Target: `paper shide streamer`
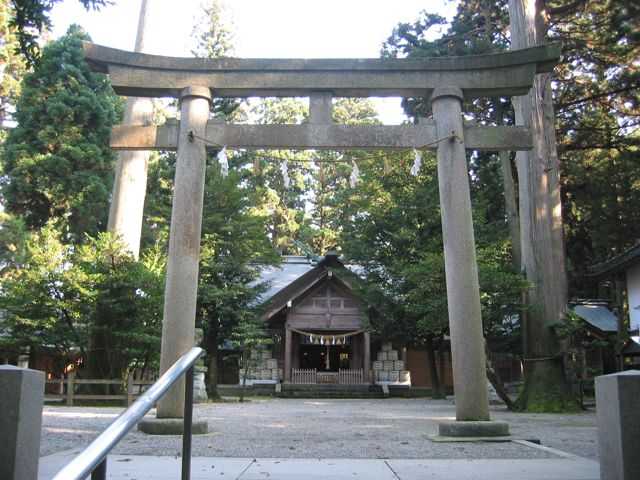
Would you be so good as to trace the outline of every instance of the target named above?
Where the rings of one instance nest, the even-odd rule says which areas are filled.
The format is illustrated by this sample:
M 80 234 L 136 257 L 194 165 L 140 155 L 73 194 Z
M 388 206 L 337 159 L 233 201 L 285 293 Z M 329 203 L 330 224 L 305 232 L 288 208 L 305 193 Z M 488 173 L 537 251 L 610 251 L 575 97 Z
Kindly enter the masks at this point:
M 221 175 L 224 177 L 227 177 L 229 172 L 229 167 L 227 155 L 226 150 L 226 146 L 222 146 L 224 147 L 218 152 L 217 157 L 218 162 L 220 166 Z
M 283 179 L 283 183 L 285 188 L 288 189 L 290 185 L 290 179 L 288 171 L 288 164 L 286 160 L 283 160 L 280 165 L 280 169 Z
M 418 176 L 421 167 L 422 161 L 422 155 L 420 151 L 416 149 L 414 149 L 414 162 L 410 171 L 411 175 L 416 176 Z
M 359 180 L 359 169 L 355 161 L 352 161 L 352 169 L 351 174 L 349 180 L 350 186 L 351 188 L 355 188 Z

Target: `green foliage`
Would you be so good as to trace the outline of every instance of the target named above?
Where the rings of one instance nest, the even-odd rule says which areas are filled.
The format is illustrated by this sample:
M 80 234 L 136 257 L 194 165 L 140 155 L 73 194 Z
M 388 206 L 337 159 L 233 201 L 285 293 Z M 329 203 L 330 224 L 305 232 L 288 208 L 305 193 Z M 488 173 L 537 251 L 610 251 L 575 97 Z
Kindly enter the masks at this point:
M 560 42 L 563 49 L 561 61 L 555 69 L 552 85 L 556 118 L 562 181 L 562 196 L 571 296 L 587 296 L 593 293 L 591 283 L 583 278 L 587 267 L 631 246 L 640 236 L 637 202 L 639 189 L 638 178 L 640 99 L 640 72 L 636 61 L 640 38 L 640 10 L 636 2 L 583 0 L 572 2 L 544 1 L 549 40 Z M 509 48 L 508 27 L 509 23 L 507 1 L 466 0 L 459 2 L 457 13 L 448 27 L 443 18 L 424 11 L 416 22 L 399 24 L 383 46 L 382 55 L 389 57 L 423 57 L 491 53 Z M 466 111 L 480 120 L 510 124 L 514 119 L 509 99 L 480 99 L 467 106 Z M 421 99 L 405 99 L 405 107 L 409 113 L 426 115 L 429 111 Z M 486 160 L 488 155 L 482 153 L 471 166 L 472 172 Z
M 2 65 L 2 73 L 0 76 L 0 144 L 5 140 L 5 133 L 2 129 L 6 126 L 6 122 L 12 119 L 13 112 L 15 105 L 20 93 L 20 82 L 26 70 L 26 66 L 22 57 L 16 54 L 16 50 L 18 45 L 15 28 L 10 25 L 11 15 L 11 11 L 10 0 L 0 0 L 0 37 L 2 40 L 0 43 L 0 65 Z
M 147 367 L 157 362 L 160 342 L 165 268 L 165 255 L 156 248 L 146 249 L 138 262 L 127 251 L 125 245 L 108 233 L 103 233 L 94 238 L 88 238 L 86 243 L 78 247 L 73 259 L 75 268 L 83 274 L 83 292 L 93 309 L 88 317 L 91 327 L 92 341 L 100 337 L 99 345 L 104 351 L 88 353 L 101 359 L 100 366 L 102 378 L 119 378 L 127 369 L 135 367 Z
M 216 166 L 210 165 L 205 188 L 205 213 L 203 217 L 203 235 L 202 239 L 198 301 L 198 319 L 202 324 L 206 338 L 214 337 L 216 342 L 220 342 L 229 337 L 231 331 L 250 311 L 263 286 L 251 283 L 258 277 L 260 266 L 276 263 L 278 258 L 267 237 L 265 225 L 268 219 L 256 213 L 251 206 L 249 189 L 244 186 L 246 173 L 232 159 L 228 178 L 223 177 Z
M 19 125 L 11 131 L 4 146 L 1 187 L 2 202 L 8 212 L 21 216 L 30 229 L 40 228 L 51 220 L 65 233 L 65 241 L 81 242 L 84 234 L 94 235 L 104 229 L 113 172 L 114 156 L 109 147 L 110 128 L 117 122 L 122 102 L 114 95 L 106 76 L 91 72 L 84 60 L 80 42 L 88 37 L 77 27 L 71 27 L 67 35 L 47 46 L 38 67 L 25 77 L 15 117 Z
M 201 12 L 192 30 L 191 37 L 195 47 L 191 51 L 192 55 L 199 58 L 219 58 L 232 56 L 233 50 L 233 32 L 227 18 L 226 6 L 223 0 L 207 0 L 201 4 Z M 215 115 L 223 118 L 232 114 L 239 107 L 239 102 L 232 98 L 214 98 L 212 108 Z
M 25 245 L 28 233 L 25 225 L 20 217 L 15 217 L 5 212 L 0 212 L 0 279 L 2 279 L 5 273 L 9 273 L 14 268 L 19 265 L 24 261 L 26 245 Z
M 244 389 L 249 372 L 258 367 L 260 349 L 268 345 L 272 344 L 272 340 L 265 330 L 263 321 L 256 315 L 249 314 L 242 318 L 232 331 L 231 340 L 235 348 L 240 351 L 240 368 L 244 370 L 244 374 L 241 379 L 242 383 L 242 388 L 240 396 L 240 402 L 244 401 Z
M 298 253 L 293 240 L 300 240 L 300 231 L 304 222 L 305 199 L 310 186 L 310 168 L 308 162 L 309 152 L 277 151 L 259 151 L 245 152 L 241 157 L 244 164 L 253 165 L 254 175 L 247 177 L 254 213 L 265 218 L 267 234 L 273 248 L 283 254 Z M 299 124 L 307 118 L 307 111 L 301 100 L 285 98 L 286 99 L 265 99 L 251 108 L 249 114 L 260 124 Z M 281 169 L 282 159 L 287 160 L 290 185 L 286 188 Z
M 423 156 L 422 169 L 417 177 L 407 176 L 413 157 L 406 154 L 398 154 L 387 156 L 394 167 L 385 173 L 384 164 L 377 160 L 361 163 L 362 181 L 358 188 L 339 200 L 349 206 L 345 218 L 352 219 L 345 224 L 341 239 L 345 255 L 350 260 L 363 266 L 367 284 L 363 295 L 378 314 L 372 316 L 372 328 L 385 337 L 422 345 L 429 339 L 442 336 L 448 329 L 447 301 L 436 164 L 434 155 L 426 152 Z M 486 333 L 494 342 L 517 343 L 517 333 L 512 320 L 520 307 L 520 293 L 525 283 L 520 275 L 512 271 L 504 215 L 494 215 L 495 206 L 487 201 L 487 197 L 494 197 L 494 192 L 481 193 L 482 188 L 487 191 L 488 177 L 497 173 L 488 168 L 472 179 L 473 201 L 482 310 Z M 500 181 L 495 186 L 500 193 Z
M 164 261 L 157 252 L 149 252 L 138 262 L 125 252 L 123 245 L 106 233 L 94 238 L 89 237 L 83 246 L 76 247 L 65 244 L 61 239 L 62 235 L 49 223 L 40 232 L 27 235 L 24 257 L 21 262 L 5 272 L 0 297 L 0 308 L 7 313 L 2 326 L 5 340 L 14 347 L 49 348 L 68 360 L 79 354 L 86 358 L 90 336 L 95 332 L 107 338 L 105 356 L 108 360 L 104 366 L 107 378 L 117 378 L 126 368 L 156 360 L 159 345 Z
M 33 67 L 39 59 L 40 55 L 40 49 L 37 42 L 38 36 L 46 30 L 51 28 L 50 13 L 55 4 L 59 3 L 62 0 L 11 0 L 13 10 L 10 24 L 16 31 L 18 41 L 18 45 L 16 51 L 23 55 L 27 64 Z M 79 0 L 86 9 L 98 9 L 104 6 L 113 3 L 109 0 Z
M 231 55 L 234 49 L 233 42 L 233 34 L 228 21 L 225 17 L 226 13 L 224 2 L 220 0 L 209 0 L 202 4 L 202 14 L 197 22 L 193 27 L 191 36 L 194 41 L 195 45 L 191 52 L 194 56 L 204 58 L 214 58 L 227 57 Z
M 89 327 L 86 317 L 90 314 L 89 305 L 82 296 L 82 274 L 69 266 L 73 252 L 71 247 L 62 243 L 58 234 L 52 226 L 46 226 L 41 232 L 30 235 L 26 242 L 26 255 L 19 267 L 10 272 L 6 272 L 0 292 L 0 308 L 6 312 L 6 317 L 2 325 L 5 330 L 5 339 L 17 347 L 34 346 L 45 346 L 53 349 L 69 359 L 78 347 L 82 348 L 86 343 Z

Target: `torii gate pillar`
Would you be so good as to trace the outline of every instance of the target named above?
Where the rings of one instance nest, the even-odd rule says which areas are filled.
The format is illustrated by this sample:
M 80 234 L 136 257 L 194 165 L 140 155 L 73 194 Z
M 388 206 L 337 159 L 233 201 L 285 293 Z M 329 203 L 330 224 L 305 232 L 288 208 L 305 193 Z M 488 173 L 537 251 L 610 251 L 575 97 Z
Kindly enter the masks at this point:
M 161 375 L 182 355 L 194 346 L 195 338 L 195 322 L 202 218 L 205 179 L 206 155 L 204 143 L 195 139 L 191 133 L 203 137 L 209 116 L 211 97 L 210 89 L 206 87 L 187 87 L 181 93 L 181 115 L 176 167 L 165 291 L 160 367 Z M 184 409 L 184 377 L 158 403 L 157 418 L 182 418 Z
M 456 87 L 441 87 L 434 90 L 431 98 L 438 139 L 455 136 L 438 144 L 437 155 L 437 165 L 441 210 L 448 306 L 456 411 L 456 419 L 467 421 L 489 421 L 487 380 L 478 278 L 467 163 L 465 150 L 462 111 L 463 91 Z

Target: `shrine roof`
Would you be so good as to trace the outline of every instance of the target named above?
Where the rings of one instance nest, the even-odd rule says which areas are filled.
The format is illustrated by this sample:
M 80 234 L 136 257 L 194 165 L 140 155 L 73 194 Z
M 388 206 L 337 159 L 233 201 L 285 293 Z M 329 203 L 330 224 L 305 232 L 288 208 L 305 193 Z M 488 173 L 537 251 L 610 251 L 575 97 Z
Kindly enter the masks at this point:
M 632 266 L 640 263 L 640 239 L 634 246 L 603 262 L 593 265 L 588 268 L 589 276 L 595 276 L 597 277 L 615 273 L 626 270 Z
M 262 268 L 260 276 L 256 283 L 268 282 L 269 288 L 259 296 L 258 303 L 264 303 L 275 296 L 279 292 L 299 278 L 316 267 L 317 263 L 307 257 L 301 256 L 283 256 L 282 263 L 276 266 L 266 266 Z
M 270 318 L 287 306 L 288 302 L 293 301 L 303 295 L 320 282 L 327 278 L 331 278 L 349 290 L 353 289 L 353 282 L 359 281 L 359 273 L 361 269 L 357 266 L 343 264 L 335 252 L 330 252 L 322 257 L 311 258 L 300 256 L 284 256 L 281 264 L 277 266 L 268 266 L 264 267 L 261 274 L 254 284 L 268 282 L 269 287 L 258 299 L 258 303 L 265 309 L 264 318 Z
M 570 306 L 571 309 L 581 318 L 591 326 L 604 333 L 613 333 L 617 332 L 618 326 L 618 320 L 616 316 L 608 307 L 605 302 L 586 302 Z

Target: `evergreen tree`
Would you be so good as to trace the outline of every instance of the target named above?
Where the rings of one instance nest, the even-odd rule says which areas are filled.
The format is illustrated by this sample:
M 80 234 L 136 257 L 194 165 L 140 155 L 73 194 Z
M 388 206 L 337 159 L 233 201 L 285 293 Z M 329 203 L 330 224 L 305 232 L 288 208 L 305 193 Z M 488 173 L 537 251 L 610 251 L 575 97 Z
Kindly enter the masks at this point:
M 36 69 L 25 77 L 14 117 L 18 124 L 9 134 L 4 147 L 1 187 L 1 200 L 7 212 L 22 216 L 29 229 L 37 229 L 52 221 L 65 233 L 65 241 L 81 241 L 86 233 L 93 235 L 104 230 L 114 157 L 109 147 L 110 128 L 117 122 L 122 103 L 114 94 L 106 77 L 91 71 L 84 60 L 81 42 L 89 39 L 78 27 L 72 26 L 64 37 L 48 45 L 44 50 L 41 61 Z
M 254 174 L 247 179 L 251 184 L 253 208 L 256 213 L 266 218 L 267 224 L 267 234 L 274 249 L 284 255 L 300 253 L 294 242 L 300 241 L 305 218 L 305 207 L 310 184 L 310 152 L 297 152 L 289 150 L 268 151 L 258 150 L 244 153 L 244 160 L 253 167 Z M 308 111 L 299 99 L 276 99 L 269 98 L 261 100 L 258 104 L 251 107 L 249 114 L 258 124 L 299 124 L 306 120 Z
M 51 28 L 50 13 L 54 6 L 62 0 L 11 0 L 11 4 L 13 8 L 11 21 L 10 25 L 16 32 L 18 43 L 16 51 L 24 56 L 24 58 L 28 65 L 33 67 L 39 59 L 40 55 L 40 49 L 38 45 L 38 36 L 46 30 Z M 112 2 L 110 0 L 79 0 L 86 9 L 98 9 Z
M 361 183 L 338 200 L 348 205 L 341 240 L 346 259 L 362 266 L 366 284 L 362 293 L 373 308 L 370 327 L 384 338 L 392 338 L 409 345 L 427 348 L 428 367 L 434 380 L 434 391 L 436 395 L 442 392 L 435 360 L 435 350 L 442 345 L 444 336 L 448 330 L 448 319 L 443 250 L 435 156 L 431 153 L 424 153 L 422 167 L 416 177 L 408 175 L 414 157 L 405 153 L 387 155 L 391 167 L 376 159 L 361 162 Z M 517 338 L 518 333 L 508 321 L 520 307 L 519 296 L 524 283 L 520 276 L 511 270 L 504 216 L 499 214 L 483 187 L 496 173 L 495 168 L 483 170 L 482 175 L 472 178 L 474 219 L 478 250 L 478 261 L 482 311 L 486 335 L 491 347 L 504 347 L 507 337 Z
M 222 177 L 219 166 L 209 164 L 204 200 L 205 206 L 203 218 L 197 318 L 204 331 L 204 347 L 207 352 L 207 389 L 210 397 L 217 397 L 218 349 L 224 340 L 229 339 L 232 331 L 241 320 L 252 311 L 264 286 L 255 282 L 263 266 L 276 263 L 280 261 L 266 234 L 267 218 L 255 212 L 250 202 L 251 196 L 246 180 L 246 171 L 232 161 L 229 177 Z

